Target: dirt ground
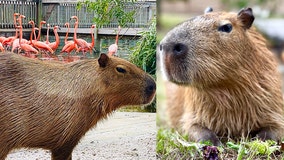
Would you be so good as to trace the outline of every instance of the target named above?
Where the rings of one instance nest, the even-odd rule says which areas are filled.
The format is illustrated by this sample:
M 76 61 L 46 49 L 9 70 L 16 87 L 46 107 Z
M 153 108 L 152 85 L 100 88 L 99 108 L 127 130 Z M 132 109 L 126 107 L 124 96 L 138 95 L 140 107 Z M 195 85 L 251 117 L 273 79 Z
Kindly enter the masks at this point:
M 101 122 L 97 125 L 97 127 L 87 132 L 85 136 L 77 146 L 73 152 L 72 159 L 75 160 L 142 160 L 152 160 L 156 159 L 156 114 L 154 113 L 123 112 L 115 112 L 115 113 L 108 118 L 108 119 Z M 10 153 L 6 159 L 7 160 L 50 160 L 50 152 L 46 150 L 38 149 L 21 149 L 19 150 L 15 150 Z

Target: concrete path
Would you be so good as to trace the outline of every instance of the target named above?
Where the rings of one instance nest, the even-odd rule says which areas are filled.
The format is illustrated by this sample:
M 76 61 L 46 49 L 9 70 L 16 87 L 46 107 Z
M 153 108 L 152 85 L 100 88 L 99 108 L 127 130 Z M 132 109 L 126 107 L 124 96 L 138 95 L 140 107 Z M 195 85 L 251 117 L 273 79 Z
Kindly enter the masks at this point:
M 152 160 L 156 159 L 156 114 L 154 113 L 123 112 L 116 112 L 112 115 L 108 117 L 110 118 L 99 123 L 97 127 L 87 132 L 85 136 L 77 146 L 73 152 L 72 156 L 73 160 L 140 160 Z M 50 152 L 46 150 L 38 149 L 19 149 L 11 152 L 5 160 L 50 160 Z

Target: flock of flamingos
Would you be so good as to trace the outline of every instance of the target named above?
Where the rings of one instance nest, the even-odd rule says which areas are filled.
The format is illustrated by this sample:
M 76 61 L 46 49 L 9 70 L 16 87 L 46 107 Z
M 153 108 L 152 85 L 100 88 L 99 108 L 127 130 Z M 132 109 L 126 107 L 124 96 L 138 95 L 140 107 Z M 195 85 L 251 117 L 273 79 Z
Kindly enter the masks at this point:
M 14 23 L 16 31 L 15 32 L 15 36 L 7 37 L 0 37 L 0 51 L 4 52 L 5 51 L 17 52 L 19 54 L 32 58 L 37 58 L 40 54 L 43 58 L 41 59 L 49 59 L 47 60 L 53 59 L 58 60 L 59 58 L 54 54 L 60 43 L 59 35 L 58 35 L 57 31 L 60 27 L 55 25 L 53 29 L 55 37 L 55 42 L 49 42 L 49 26 L 47 23 L 48 29 L 46 39 L 45 41 L 40 41 L 41 28 L 43 24 L 46 24 L 45 20 L 40 22 L 39 28 L 36 28 L 33 20 L 29 21 L 29 24 L 32 25 L 32 29 L 29 40 L 23 38 L 22 23 L 22 19 L 26 17 L 18 13 L 14 13 Z M 95 45 L 94 34 L 95 25 L 91 25 L 91 30 L 92 42 L 90 43 L 82 39 L 78 39 L 76 34 L 79 22 L 77 15 L 70 18 L 75 20 L 74 26 L 75 24 L 74 35 L 73 40 L 67 41 L 68 37 L 69 27 L 69 22 L 65 23 L 67 30 L 65 38 L 65 44 L 60 53 L 60 57 L 64 52 L 68 55 L 63 61 L 68 62 L 75 61 L 81 58 L 78 56 L 71 56 L 71 52 L 75 51 L 77 53 L 82 52 L 84 56 L 88 51 L 92 56 L 92 51 Z M 117 52 L 118 48 L 118 36 L 120 31 L 120 27 L 118 27 L 118 31 L 116 37 L 115 43 L 109 46 L 108 51 L 108 56 L 113 56 Z M 38 34 L 36 37 L 36 30 L 38 30 Z

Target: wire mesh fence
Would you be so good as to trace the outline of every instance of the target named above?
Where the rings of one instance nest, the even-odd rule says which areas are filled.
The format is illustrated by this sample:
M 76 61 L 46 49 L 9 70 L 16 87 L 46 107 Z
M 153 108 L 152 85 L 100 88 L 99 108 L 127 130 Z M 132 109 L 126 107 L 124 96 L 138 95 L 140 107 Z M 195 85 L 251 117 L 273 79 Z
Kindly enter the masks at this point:
M 76 3 L 68 3 L 50 4 L 47 3 L 43 4 L 43 15 L 47 16 L 44 19 L 51 25 L 58 25 L 62 26 L 67 22 L 69 21 L 70 17 L 76 15 L 80 19 L 79 28 L 88 28 L 94 23 L 93 18 L 97 15 L 92 11 L 88 11 L 84 6 L 79 10 L 77 10 L 76 5 Z M 155 8 L 156 3 L 154 2 L 137 2 L 137 3 L 129 5 L 126 6 L 125 11 L 131 11 L 135 10 L 136 12 L 135 17 L 135 21 L 136 22 L 127 24 L 128 28 L 144 28 L 148 26 L 148 23 L 155 13 Z M 117 28 L 119 23 L 115 20 L 108 25 L 105 25 L 101 28 Z
M 35 21 L 37 20 L 37 2 L 35 1 L 0 1 L 0 28 L 12 28 L 16 27 L 14 25 L 13 14 L 15 13 L 19 13 L 25 15 L 26 17 L 27 18 L 23 19 L 22 25 L 23 23 L 23 28 L 27 28 L 29 26 L 28 23 L 31 19 Z

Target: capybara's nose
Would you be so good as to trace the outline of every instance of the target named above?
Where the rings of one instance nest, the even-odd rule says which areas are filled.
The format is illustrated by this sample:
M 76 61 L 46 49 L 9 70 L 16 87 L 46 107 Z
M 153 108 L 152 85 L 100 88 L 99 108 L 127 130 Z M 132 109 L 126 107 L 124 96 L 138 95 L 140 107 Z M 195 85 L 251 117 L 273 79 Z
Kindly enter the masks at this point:
M 156 85 L 155 81 L 151 78 L 150 77 L 146 79 L 146 84 L 145 93 L 148 100 L 146 101 L 151 101 L 155 93 L 156 89 Z
M 188 48 L 185 44 L 181 43 L 163 43 L 165 44 L 160 44 L 160 52 L 162 52 L 166 54 L 172 54 L 176 56 L 181 56 L 185 55 L 188 51 Z
M 163 50 L 163 45 L 161 43 L 159 46 L 160 52 L 164 51 Z
M 170 45 L 164 44 L 161 43 L 160 46 L 160 52 L 163 53 L 164 52 L 165 53 L 169 52 L 169 47 L 168 46 Z

